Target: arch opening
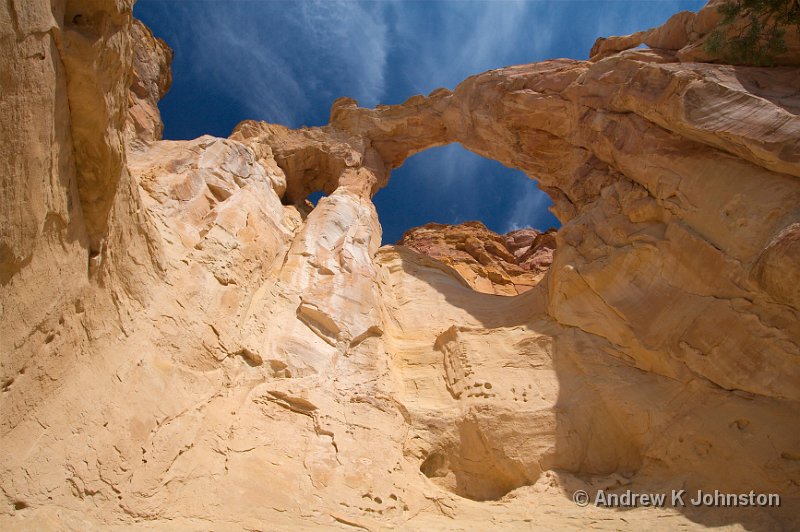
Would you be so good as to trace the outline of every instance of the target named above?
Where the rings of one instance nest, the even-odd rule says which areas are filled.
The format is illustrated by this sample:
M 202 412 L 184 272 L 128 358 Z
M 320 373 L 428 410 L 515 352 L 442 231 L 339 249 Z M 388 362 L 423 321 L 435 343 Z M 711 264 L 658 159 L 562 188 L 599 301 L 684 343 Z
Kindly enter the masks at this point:
M 550 265 L 555 247 L 555 233 L 561 222 L 548 210 L 553 202 L 538 186 L 537 182 L 520 171 L 469 151 L 457 143 L 429 148 L 406 159 L 403 165 L 393 170 L 388 184 L 373 197 L 383 231 L 382 245 L 399 244 L 443 262 L 457 270 L 472 288 L 480 292 L 512 296 L 526 291 L 540 282 Z
M 322 198 L 326 197 L 326 195 L 323 191 L 319 190 L 308 195 L 306 199 L 313 207 L 317 206 L 319 202 Z

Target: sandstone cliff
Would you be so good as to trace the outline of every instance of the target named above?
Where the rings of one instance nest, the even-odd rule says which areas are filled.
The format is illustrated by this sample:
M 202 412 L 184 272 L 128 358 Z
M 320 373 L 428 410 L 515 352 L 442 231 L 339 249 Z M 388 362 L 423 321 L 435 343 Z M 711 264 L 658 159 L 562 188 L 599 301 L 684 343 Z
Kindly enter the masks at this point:
M 156 100 L 169 85 L 169 50 L 133 19 L 128 0 L 13 0 L 0 5 L 3 103 L 0 107 L 0 283 L 2 397 L 0 401 L 0 526 L 4 529 L 200 529 L 329 528 L 404 529 L 566 528 L 645 529 L 712 526 L 757 529 L 800 527 L 800 237 L 800 71 L 795 65 L 768 69 L 689 62 L 677 44 L 648 50 L 611 51 L 591 61 L 557 60 L 493 70 L 398 105 L 364 109 L 348 98 L 336 101 L 327 127 L 294 130 L 257 122 L 242 122 L 230 137 L 161 142 Z M 553 199 L 561 223 L 551 267 L 534 288 L 512 298 L 476 292 L 447 265 L 402 246 L 380 246 L 381 230 L 371 197 L 413 152 L 453 142 L 534 176 Z M 623 511 L 573 505 L 576 489 L 661 492 L 672 489 L 780 493 L 781 508 L 637 508 Z M 310 212 L 302 206 L 307 195 L 320 189 L 329 194 Z

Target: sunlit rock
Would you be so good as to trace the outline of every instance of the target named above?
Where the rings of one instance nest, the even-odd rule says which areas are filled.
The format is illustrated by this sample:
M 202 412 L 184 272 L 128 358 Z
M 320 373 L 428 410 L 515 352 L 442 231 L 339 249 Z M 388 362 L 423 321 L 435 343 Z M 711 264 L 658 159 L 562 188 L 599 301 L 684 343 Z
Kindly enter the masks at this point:
M 555 60 L 494 70 L 399 105 L 362 109 L 350 98 L 335 101 L 328 126 L 295 130 L 248 120 L 227 139 L 206 136 L 190 141 L 161 141 L 156 101 L 169 86 L 169 51 L 132 18 L 130 2 L 16 0 L 0 6 L 3 77 L 0 190 L 0 290 L 2 396 L 0 400 L 0 529 L 277 529 L 353 527 L 368 529 L 670 529 L 706 526 L 797 529 L 799 523 L 800 311 L 797 288 L 800 173 L 797 67 L 756 68 L 683 61 L 682 44 L 698 27 L 682 14 L 685 29 L 656 30 L 662 50 L 624 50 L 638 41 L 603 45 L 592 61 Z M 557 233 L 490 235 L 476 227 L 413 230 L 407 246 L 381 246 L 381 228 L 371 198 L 406 158 L 424 149 L 453 142 L 527 173 L 551 196 L 562 227 Z M 575 506 L 575 490 L 668 493 L 672 490 L 773 493 L 783 498 L 781 508 L 641 507 L 624 510 Z M 327 194 L 312 210 L 304 199 L 320 189 Z

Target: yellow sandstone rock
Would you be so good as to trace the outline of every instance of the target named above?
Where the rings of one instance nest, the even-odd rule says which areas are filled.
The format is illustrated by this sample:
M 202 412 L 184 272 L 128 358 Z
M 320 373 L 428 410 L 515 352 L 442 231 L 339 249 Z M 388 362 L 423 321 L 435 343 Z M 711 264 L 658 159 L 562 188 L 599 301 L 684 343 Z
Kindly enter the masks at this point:
M 0 146 L 0 372 L 0 529 L 20 529 L 469 529 L 793 529 L 800 526 L 800 282 L 798 225 L 800 221 L 800 64 L 768 69 L 683 61 L 683 33 L 669 28 L 652 34 L 671 43 L 653 51 L 608 45 L 590 61 L 557 60 L 490 71 L 400 105 L 363 109 L 352 99 L 336 100 L 328 126 L 296 130 L 255 122 L 242 122 L 228 140 L 206 136 L 190 141 L 162 141 L 156 102 L 169 85 L 169 50 L 132 17 L 130 2 L 14 0 L 0 4 L 2 91 Z M 371 197 L 409 155 L 451 142 L 529 174 L 553 199 L 560 222 L 551 266 L 516 292 L 479 291 L 473 262 L 442 261 L 404 246 L 381 246 L 381 229 Z M 780 494 L 782 507 L 579 507 L 572 501 L 575 490 L 666 494 L 672 491 Z M 464 249 L 479 265 L 493 267 L 490 237 L 463 235 Z M 522 243 L 492 250 L 510 265 Z M 312 210 L 303 201 L 317 189 L 328 193 Z

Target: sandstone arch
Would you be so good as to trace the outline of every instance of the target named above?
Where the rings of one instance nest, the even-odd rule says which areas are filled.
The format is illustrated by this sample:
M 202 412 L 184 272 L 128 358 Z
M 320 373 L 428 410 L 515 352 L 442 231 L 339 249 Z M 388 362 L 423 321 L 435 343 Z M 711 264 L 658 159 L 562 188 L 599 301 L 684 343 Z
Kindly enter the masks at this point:
M 635 51 L 599 64 L 562 60 L 490 72 L 466 80 L 452 93 L 442 89 L 427 98 L 417 96 L 398 106 L 385 106 L 372 110 L 358 108 L 353 100 L 343 98 L 334 103 L 329 127 L 292 132 L 275 126 L 245 122 L 231 136 L 252 145 L 268 144 L 287 176 L 289 200 L 303 197 L 315 187 L 331 192 L 340 186 L 360 197 L 370 196 L 409 155 L 430 147 L 457 141 L 470 150 L 535 176 L 553 199 L 557 216 L 564 225 L 559 238 L 569 250 L 558 255 L 551 280 L 551 294 L 566 293 L 566 285 L 579 285 L 600 298 L 585 304 L 604 307 L 602 321 L 580 318 L 565 300 L 552 299 L 549 312 L 557 318 L 628 348 L 641 367 L 674 378 L 688 369 L 728 389 L 735 388 L 765 395 L 798 399 L 795 383 L 773 389 L 771 365 L 778 364 L 794 375 L 794 354 L 773 352 L 769 345 L 750 343 L 757 334 L 749 320 L 789 324 L 790 315 L 766 301 L 763 310 L 750 307 L 741 314 L 714 303 L 717 317 L 739 324 L 730 329 L 746 331 L 747 341 L 731 341 L 715 363 L 729 367 L 752 357 L 745 379 L 732 378 L 709 366 L 703 352 L 717 340 L 674 338 L 651 322 L 643 322 L 638 308 L 616 303 L 615 286 L 606 286 L 604 266 L 591 267 L 603 257 L 630 271 L 627 279 L 642 290 L 660 292 L 671 303 L 694 309 L 683 323 L 700 320 L 709 298 L 735 301 L 772 300 L 753 268 L 763 250 L 797 218 L 796 154 L 776 139 L 795 138 L 797 117 L 746 90 L 764 76 L 792 87 L 791 71 L 766 72 L 757 68 L 693 66 L 672 62 L 666 52 Z M 723 138 L 703 132 L 708 118 L 701 113 L 701 106 L 715 96 L 758 108 L 771 104 L 776 119 L 784 124 L 769 138 L 759 137 L 757 132 L 734 125 L 736 117 L 726 117 L 731 128 Z M 680 288 L 691 283 L 698 261 L 715 264 L 713 272 L 726 271 L 717 287 L 698 291 Z M 642 263 L 672 262 L 671 271 L 660 280 L 643 273 Z M 745 222 L 756 206 L 774 214 L 763 224 Z M 604 85 L 612 75 L 642 80 L 633 85 Z M 653 358 L 653 347 L 672 353 L 676 364 Z M 763 356 L 748 357 L 739 347 L 771 354 L 765 367 Z M 680 65 L 681 81 L 670 84 L 654 81 L 674 75 Z M 722 221 L 711 215 L 722 206 L 725 215 Z M 660 117 L 671 113 L 677 119 L 669 125 Z M 638 320 L 635 333 L 624 322 Z M 695 259 L 676 257 L 677 253 L 695 255 Z
M 741 524 L 752 527 L 797 525 L 798 314 L 797 279 L 798 166 L 797 67 L 766 69 L 683 62 L 674 49 L 616 52 L 616 40 L 593 62 L 559 60 L 492 71 L 398 106 L 361 109 L 351 100 L 336 101 L 328 127 L 291 131 L 276 125 L 243 122 L 229 139 L 206 137 L 184 142 L 158 141 L 156 100 L 167 84 L 169 53 L 144 29 L 134 30 L 127 2 L 105 3 L 80 31 L 114 46 L 63 47 L 74 20 L 64 3 L 11 2 L 0 10 L 11 99 L 0 111 L 4 125 L 30 115 L 23 128 L 4 128 L 2 212 L 2 370 L 0 485 L 4 496 L 0 516 L 3 527 L 50 527 L 52 523 L 175 527 L 292 525 L 445 528 L 465 520 L 483 526 L 526 527 L 533 520 L 553 527 L 576 517 L 571 490 L 604 488 L 752 490 L 781 493 L 785 504 L 779 512 L 638 509 L 624 514 L 588 507 L 580 518 L 622 527 Z M 451 141 L 536 176 L 554 199 L 562 223 L 558 253 L 546 283 L 515 298 L 501 298 L 468 290 L 442 265 L 403 249 L 379 249 L 380 231 L 370 197 L 409 154 Z M 107 91 L 108 133 L 81 140 L 81 94 L 67 97 L 70 72 L 88 71 Z M 107 187 L 81 194 L 75 178 L 108 166 Z M 305 219 L 292 204 L 318 188 L 329 194 Z M 71 142 L 99 147 L 71 156 Z M 118 68 L 98 72 L 104 57 Z
M 618 353 L 617 375 L 665 398 L 688 393 L 683 416 L 728 390 L 746 394 L 741 410 L 776 408 L 771 400 L 797 400 L 795 308 L 774 300 L 754 269 L 772 241 L 797 219 L 798 186 L 792 151 L 732 122 L 724 139 L 707 133 L 707 120 L 700 107 L 715 97 L 761 107 L 765 100 L 745 88 L 759 85 L 758 77 L 777 74 L 753 68 L 680 64 L 681 79 L 667 83 L 679 68 L 667 52 L 634 51 L 600 63 L 557 61 L 487 73 L 467 80 L 453 92 L 441 90 L 397 105 L 361 110 L 352 99 L 334 103 L 329 127 L 286 134 L 291 138 L 310 138 L 334 147 L 326 155 L 338 159 L 341 172 L 328 174 L 327 189 L 363 198 L 372 194 L 407 156 L 430 147 L 457 141 L 472 151 L 535 175 L 553 199 L 564 227 L 559 231 L 559 249 L 547 282 L 547 313 L 559 322 L 606 339 L 606 350 Z M 570 335 L 559 333 L 553 349 L 553 363 L 564 391 L 557 396 L 563 414 L 554 421 L 554 452 L 526 451 L 554 468 L 587 474 L 638 473 L 646 478 L 664 461 L 685 472 L 692 458 L 680 451 L 685 441 L 655 444 L 644 436 L 654 428 L 656 412 L 634 387 L 617 397 L 603 384 L 586 394 L 581 379 L 572 379 L 586 363 Z M 311 160 L 299 151 L 242 131 L 265 127 L 246 122 L 232 137 L 251 144 L 269 142 L 290 183 L 295 179 L 295 159 Z M 723 440 L 706 443 L 723 462 L 706 459 L 696 469 L 725 469 L 724 461 L 737 452 Z M 751 462 L 723 481 L 731 487 L 760 478 L 759 466 Z M 776 107 L 782 138 L 789 139 L 797 132 L 796 117 Z M 744 222 L 755 205 L 774 215 L 758 224 Z M 630 367 L 666 378 L 643 382 L 630 373 Z M 444 442 L 419 451 L 441 456 L 436 446 L 453 447 L 445 430 Z M 789 70 L 777 70 L 781 83 L 796 84 Z M 608 79 L 633 79 L 634 84 L 606 85 Z M 630 292 L 652 294 L 646 298 L 630 298 Z M 782 446 L 789 448 L 792 436 L 786 433 Z M 529 472 L 528 482 L 536 482 L 537 473 Z M 683 382 L 680 393 L 670 382 Z M 726 420 L 724 426 L 738 426 L 735 420 Z

